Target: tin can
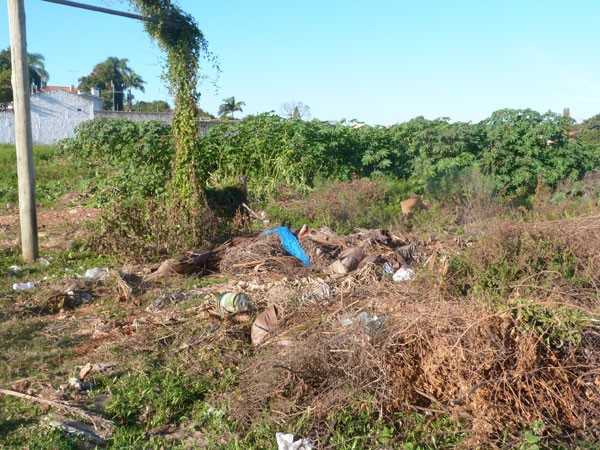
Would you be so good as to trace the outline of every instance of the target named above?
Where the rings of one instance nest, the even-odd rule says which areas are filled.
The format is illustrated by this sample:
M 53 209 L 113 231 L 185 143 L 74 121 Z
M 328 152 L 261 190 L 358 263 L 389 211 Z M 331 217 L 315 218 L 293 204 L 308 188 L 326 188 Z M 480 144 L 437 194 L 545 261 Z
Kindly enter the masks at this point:
M 234 312 L 239 312 L 248 310 L 249 302 L 248 298 L 242 293 L 237 293 L 230 292 L 219 295 L 216 300 L 216 309 L 219 314 L 227 312 L 233 313 Z

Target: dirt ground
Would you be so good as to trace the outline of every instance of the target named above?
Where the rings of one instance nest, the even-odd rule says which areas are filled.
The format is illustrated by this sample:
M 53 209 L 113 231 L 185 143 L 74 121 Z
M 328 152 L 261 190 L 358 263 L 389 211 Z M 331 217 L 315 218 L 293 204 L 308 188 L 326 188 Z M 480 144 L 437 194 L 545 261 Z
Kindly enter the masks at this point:
M 47 250 L 66 251 L 71 243 L 76 239 L 81 238 L 85 233 L 85 223 L 95 220 L 99 216 L 100 210 L 92 208 L 86 208 L 76 207 L 76 208 L 44 210 L 38 209 L 37 213 L 39 245 L 40 249 Z M 0 215 L 0 250 L 8 248 L 17 248 L 20 244 L 20 225 L 18 212 Z

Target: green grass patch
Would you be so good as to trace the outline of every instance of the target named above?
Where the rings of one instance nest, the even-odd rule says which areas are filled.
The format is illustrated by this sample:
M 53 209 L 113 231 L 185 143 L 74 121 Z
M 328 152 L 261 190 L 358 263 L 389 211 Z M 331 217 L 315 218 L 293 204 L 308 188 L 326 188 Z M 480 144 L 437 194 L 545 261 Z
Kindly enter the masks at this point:
M 26 448 L 46 450 L 77 450 L 87 442 L 83 439 L 67 439 L 62 431 L 49 428 L 40 422 L 41 418 L 49 412 L 45 409 L 26 401 L 0 395 L 0 449 L 22 449 Z
M 122 377 L 113 379 L 109 384 L 112 397 L 110 401 L 106 406 L 106 412 L 122 423 L 143 421 L 149 428 L 168 423 L 178 423 L 189 419 L 192 409 L 196 402 L 202 401 L 209 390 L 210 384 L 201 378 L 181 374 L 177 371 L 167 370 L 159 368 L 152 368 L 142 372 L 128 372 Z
M 85 192 L 88 188 L 93 175 L 93 170 L 76 161 L 70 161 L 63 157 L 56 146 L 35 146 L 33 150 L 34 154 L 34 163 L 36 175 L 36 200 L 44 207 L 52 206 L 66 194 L 72 192 Z M 18 188 L 16 150 L 15 145 L 0 144 L 0 209 L 9 206 L 16 206 L 18 202 Z

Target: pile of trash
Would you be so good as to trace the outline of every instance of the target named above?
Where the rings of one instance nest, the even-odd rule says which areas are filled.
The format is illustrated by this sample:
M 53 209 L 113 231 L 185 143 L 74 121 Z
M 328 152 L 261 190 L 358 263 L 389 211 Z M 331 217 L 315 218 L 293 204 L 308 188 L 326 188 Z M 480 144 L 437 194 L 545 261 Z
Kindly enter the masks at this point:
M 185 274 L 205 271 L 219 271 L 232 277 L 226 285 L 209 286 L 192 292 L 175 292 L 163 294 L 147 307 L 147 311 L 157 313 L 191 296 L 209 296 L 208 304 L 217 315 L 224 316 L 250 312 L 256 317 L 248 331 L 253 345 L 260 346 L 274 339 L 284 343 L 288 338 L 278 334 L 280 330 L 287 329 L 304 313 L 297 308 L 304 305 L 307 316 L 319 314 L 332 303 L 349 296 L 361 297 L 369 294 L 378 283 L 392 284 L 414 280 L 415 271 L 409 266 L 418 251 L 414 244 L 385 230 L 362 230 L 349 236 L 339 235 L 326 227 L 317 230 L 304 226 L 299 231 L 282 227 L 249 236 L 237 237 L 215 249 L 204 253 L 193 253 L 182 259 L 165 261 L 146 278 L 150 280 L 174 273 Z M 342 324 L 347 327 L 352 323 L 366 323 L 371 328 L 379 328 L 383 321 L 365 311 L 351 311 Z M 291 298 L 297 299 L 296 303 L 288 304 Z
M 214 250 L 200 254 L 195 254 L 177 261 L 173 260 L 165 261 L 148 279 L 153 279 L 171 273 L 181 273 L 199 272 L 205 269 L 217 270 L 230 274 L 268 274 L 274 279 L 287 277 L 300 278 L 316 274 L 341 275 L 361 269 L 369 263 L 381 268 L 382 273 L 393 274 L 402 268 L 408 270 L 415 246 L 385 230 L 363 230 L 358 233 L 347 236 L 338 235 L 325 227 L 318 230 L 305 227 L 299 230 L 291 230 L 283 226 L 257 235 L 235 238 Z

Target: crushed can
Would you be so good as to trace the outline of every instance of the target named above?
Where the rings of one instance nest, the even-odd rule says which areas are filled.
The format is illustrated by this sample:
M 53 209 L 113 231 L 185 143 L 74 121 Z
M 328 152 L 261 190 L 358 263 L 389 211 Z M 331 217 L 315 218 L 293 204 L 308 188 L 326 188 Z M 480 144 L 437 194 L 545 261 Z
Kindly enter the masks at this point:
M 247 311 L 249 306 L 249 300 L 243 293 L 239 293 L 227 292 L 219 295 L 216 300 L 216 309 L 219 314 L 223 314 L 227 312 L 232 313 L 236 312 Z

